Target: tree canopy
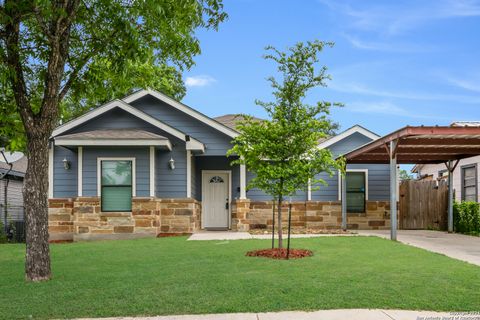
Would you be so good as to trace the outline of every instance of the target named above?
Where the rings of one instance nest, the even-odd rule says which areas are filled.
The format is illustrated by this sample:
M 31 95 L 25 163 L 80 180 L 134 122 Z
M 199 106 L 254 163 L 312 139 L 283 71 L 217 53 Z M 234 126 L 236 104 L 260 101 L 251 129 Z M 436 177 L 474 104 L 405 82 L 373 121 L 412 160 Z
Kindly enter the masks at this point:
M 271 46 L 267 47 L 266 59 L 274 61 L 277 65 L 277 70 L 280 75 L 279 79 L 273 77 L 267 78 L 273 89 L 273 102 L 256 101 L 268 114 L 269 120 L 259 121 L 246 115 L 245 120 L 240 122 L 237 128 L 241 133 L 234 141 L 234 146 L 228 153 L 240 156 L 234 163 L 243 164 L 256 175 L 249 182 L 248 188 L 258 188 L 270 195 L 279 202 L 279 236 L 281 240 L 281 203 L 284 197 L 295 195 L 298 191 L 307 189 L 309 180 L 314 189 L 318 188 L 318 184 L 326 183 L 317 175 L 322 172 L 333 174 L 336 169 L 343 168 L 343 161 L 335 159 L 331 152 L 327 149 L 318 148 L 319 140 L 327 137 L 336 126 L 329 118 L 329 112 L 332 102 L 320 101 L 313 105 L 305 102 L 307 95 L 313 88 L 326 86 L 326 82 L 330 77 L 325 66 L 318 67 L 319 53 L 326 47 L 332 47 L 333 43 L 318 41 L 299 43 L 283 52 Z M 332 105 L 342 105 L 338 103 Z

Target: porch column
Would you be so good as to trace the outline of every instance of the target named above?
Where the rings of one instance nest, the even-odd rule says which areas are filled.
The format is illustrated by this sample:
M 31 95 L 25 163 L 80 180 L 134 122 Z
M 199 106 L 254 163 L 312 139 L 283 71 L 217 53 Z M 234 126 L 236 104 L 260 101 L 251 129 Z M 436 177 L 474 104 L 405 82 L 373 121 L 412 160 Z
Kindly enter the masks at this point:
M 347 229 L 347 209 L 346 182 L 346 176 L 341 176 L 341 200 L 342 220 L 342 230 L 346 231 Z
M 80 146 L 78 148 L 78 154 L 77 152 L 78 160 L 77 159 L 78 169 L 77 178 L 78 182 L 77 185 L 78 189 L 77 193 L 78 197 L 82 197 L 83 195 L 83 148 L 84 147 Z
M 149 185 L 150 193 L 150 197 L 155 197 L 155 148 L 154 146 L 150 146 L 149 151 L 149 156 L 150 176 L 149 175 L 150 182 L 150 187 Z
M 307 190 L 307 201 L 311 201 L 312 199 L 312 192 L 311 183 L 311 179 L 308 179 Z
M 186 153 L 186 158 L 187 156 L 186 163 L 186 169 L 187 173 L 186 182 L 186 189 L 187 187 L 186 196 L 187 198 L 191 198 L 192 196 L 191 192 L 192 188 L 192 171 L 191 154 L 191 150 L 187 150 Z
M 240 166 L 240 199 L 246 199 L 246 165 L 242 164 Z
M 397 141 L 391 141 L 389 150 L 390 154 L 390 213 L 391 235 L 391 240 L 397 241 L 397 180 L 397 161 L 395 152 L 396 150 Z
M 448 231 L 449 233 L 453 232 L 453 200 L 454 202 L 453 195 L 453 173 L 452 166 L 453 164 L 451 160 L 450 161 L 449 159 L 447 169 L 448 167 Z

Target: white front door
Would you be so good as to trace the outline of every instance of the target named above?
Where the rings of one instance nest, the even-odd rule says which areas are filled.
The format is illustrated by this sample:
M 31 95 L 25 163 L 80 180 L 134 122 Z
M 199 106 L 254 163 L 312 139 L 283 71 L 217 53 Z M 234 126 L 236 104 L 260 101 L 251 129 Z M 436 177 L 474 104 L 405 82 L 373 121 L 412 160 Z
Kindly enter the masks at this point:
M 228 229 L 229 225 L 230 188 L 229 173 L 225 172 L 203 171 L 202 178 L 202 206 L 203 228 L 210 229 Z

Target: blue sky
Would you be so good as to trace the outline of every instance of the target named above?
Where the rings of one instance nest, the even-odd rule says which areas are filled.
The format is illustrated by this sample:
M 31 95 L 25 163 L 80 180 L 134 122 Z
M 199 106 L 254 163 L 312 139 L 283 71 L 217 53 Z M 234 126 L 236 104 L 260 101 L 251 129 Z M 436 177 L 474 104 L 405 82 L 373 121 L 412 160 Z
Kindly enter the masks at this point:
M 301 0 L 225 0 L 225 7 L 230 19 L 221 25 L 219 31 L 202 31 L 198 32 L 203 54 L 196 58 L 196 65 L 184 75 L 188 90 L 183 102 L 210 116 L 232 113 L 247 113 L 261 117 L 266 115 L 260 107 L 255 105 L 255 99 L 270 100 L 272 91 L 265 78 L 276 73 L 274 63 L 262 59 L 265 45 L 272 45 L 283 49 L 297 42 L 317 39 L 335 42 L 335 47 L 323 51 L 320 62 L 327 66 L 332 77 L 328 87 L 313 90 L 306 102 L 322 100 L 345 103 L 345 107 L 332 109 L 331 118 L 340 123 L 342 131 L 355 124 L 360 124 L 379 134 L 385 134 L 406 125 L 446 125 L 458 120 L 480 120 L 480 1 L 466 0 L 369 1 Z

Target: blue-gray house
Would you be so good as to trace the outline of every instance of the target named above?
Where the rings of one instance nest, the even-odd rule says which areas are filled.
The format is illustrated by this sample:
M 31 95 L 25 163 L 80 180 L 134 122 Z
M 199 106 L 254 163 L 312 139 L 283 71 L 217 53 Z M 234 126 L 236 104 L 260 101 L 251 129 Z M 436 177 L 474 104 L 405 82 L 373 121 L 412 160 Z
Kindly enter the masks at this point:
M 201 229 L 224 230 L 247 230 L 257 228 L 268 228 L 272 219 L 272 204 L 269 197 L 258 190 L 245 190 L 251 175 L 245 166 L 231 166 L 226 154 L 231 147 L 231 140 L 239 134 L 235 129 L 233 116 L 224 116 L 213 119 L 167 96 L 152 90 L 141 90 L 120 100 L 114 100 L 56 128 L 51 137 L 49 164 L 49 226 L 51 241 L 60 241 L 123 238 L 193 232 Z M 356 165 L 348 166 L 347 189 L 348 223 L 350 228 L 389 228 L 389 165 Z M 292 222 L 297 227 L 332 229 L 339 228 L 341 220 L 340 197 L 340 175 L 324 176 L 329 186 L 299 191 L 294 200 Z M 355 126 L 322 142 L 318 146 L 331 149 L 338 156 L 380 137 L 361 126 Z

